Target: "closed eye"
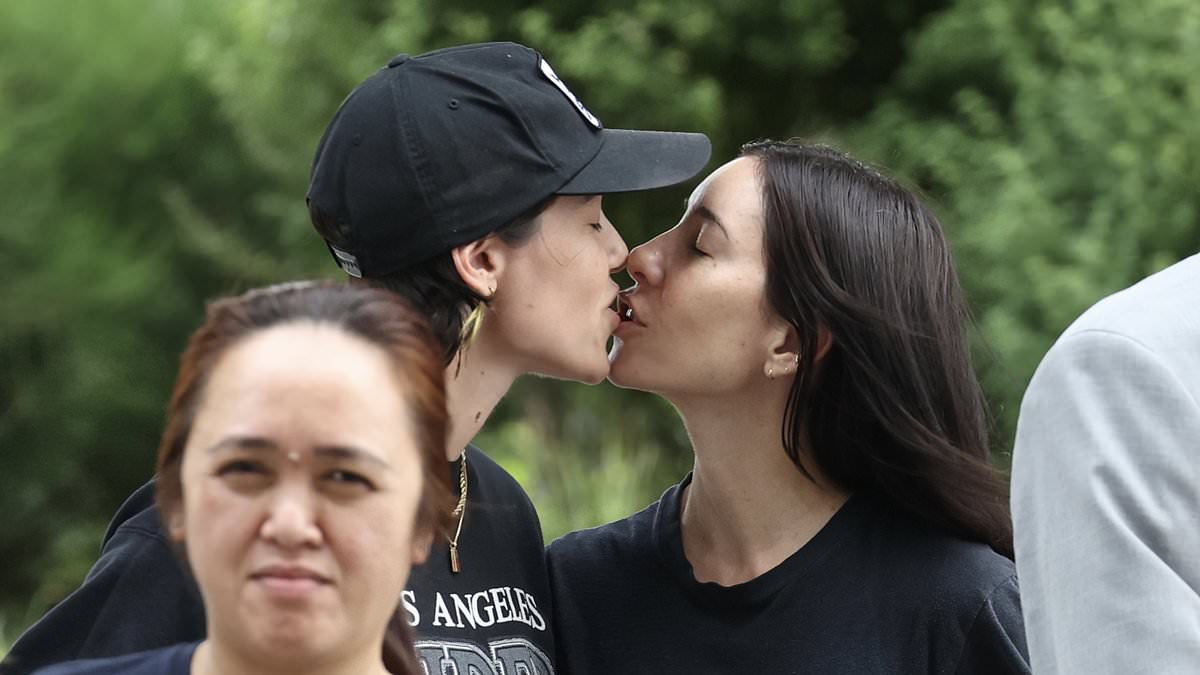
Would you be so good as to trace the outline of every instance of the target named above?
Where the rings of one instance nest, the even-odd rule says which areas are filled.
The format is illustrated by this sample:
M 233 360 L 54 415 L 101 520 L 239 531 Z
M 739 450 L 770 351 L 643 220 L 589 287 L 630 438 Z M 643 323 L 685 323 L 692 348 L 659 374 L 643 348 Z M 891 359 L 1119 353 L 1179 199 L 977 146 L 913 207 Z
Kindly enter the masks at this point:
M 589 226 L 596 231 L 601 231 L 603 228 L 602 224 L 598 222 L 592 222 L 594 223 L 589 223 Z

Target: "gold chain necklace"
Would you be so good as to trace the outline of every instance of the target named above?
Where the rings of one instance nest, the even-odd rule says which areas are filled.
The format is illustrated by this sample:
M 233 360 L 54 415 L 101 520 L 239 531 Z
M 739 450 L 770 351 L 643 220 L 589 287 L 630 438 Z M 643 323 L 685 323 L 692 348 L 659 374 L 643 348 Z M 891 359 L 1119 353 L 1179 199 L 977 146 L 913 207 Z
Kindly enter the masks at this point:
M 458 549 L 458 542 L 462 531 L 468 492 L 467 461 L 465 449 L 461 457 L 459 477 L 460 494 L 458 502 L 452 513 L 452 518 L 457 517 L 458 521 L 453 538 L 447 537 L 449 543 L 450 563 L 451 573 L 459 573 L 462 569 Z

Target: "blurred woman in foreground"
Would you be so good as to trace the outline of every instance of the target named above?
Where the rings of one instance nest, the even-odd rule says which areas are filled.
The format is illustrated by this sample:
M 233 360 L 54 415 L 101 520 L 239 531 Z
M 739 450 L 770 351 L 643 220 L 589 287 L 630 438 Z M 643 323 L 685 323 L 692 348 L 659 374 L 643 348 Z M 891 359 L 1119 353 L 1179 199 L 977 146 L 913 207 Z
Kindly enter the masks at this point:
M 46 673 L 225 673 L 386 673 L 385 660 L 394 673 L 417 673 L 411 643 L 403 635 L 384 646 L 387 623 L 400 602 L 410 566 L 425 559 L 434 533 L 444 532 L 452 503 L 444 456 L 446 417 L 441 349 L 425 321 L 397 295 L 383 290 L 327 284 L 290 284 L 215 302 L 184 353 L 158 455 L 157 499 L 168 531 L 197 579 L 207 614 L 207 640 L 114 658 L 71 662 L 40 671 Z
M 695 452 L 694 470 L 650 507 L 622 521 L 562 537 L 548 549 L 560 664 L 566 673 L 1028 673 L 1027 656 L 1012 554 L 1012 537 L 1005 480 L 989 463 L 986 405 L 970 361 L 965 307 L 947 243 L 935 217 L 912 193 L 833 148 L 765 141 L 750 145 L 696 188 L 679 225 L 631 252 L 627 266 L 637 285 L 623 294 L 610 379 L 619 386 L 660 393 L 681 413 Z

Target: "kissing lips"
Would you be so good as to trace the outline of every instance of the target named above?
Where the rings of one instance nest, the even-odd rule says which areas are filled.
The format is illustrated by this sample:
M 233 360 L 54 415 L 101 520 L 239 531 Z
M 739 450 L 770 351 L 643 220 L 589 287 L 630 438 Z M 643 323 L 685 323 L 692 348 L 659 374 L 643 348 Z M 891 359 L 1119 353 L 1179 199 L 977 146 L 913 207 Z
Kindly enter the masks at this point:
M 622 323 L 633 323 L 640 326 L 646 325 L 638 318 L 637 313 L 630 300 L 627 294 L 620 294 L 617 299 L 617 312 Z

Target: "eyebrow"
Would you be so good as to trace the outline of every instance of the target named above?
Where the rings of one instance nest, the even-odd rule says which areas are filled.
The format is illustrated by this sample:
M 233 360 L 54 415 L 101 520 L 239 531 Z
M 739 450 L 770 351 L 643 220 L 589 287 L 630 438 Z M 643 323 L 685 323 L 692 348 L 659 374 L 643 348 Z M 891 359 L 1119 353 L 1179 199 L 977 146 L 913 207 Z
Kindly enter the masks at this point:
M 720 230 L 723 236 L 728 240 L 730 239 L 728 232 L 722 222 L 712 210 L 702 204 L 697 204 L 694 208 L 697 213 L 704 219 L 716 225 Z
M 319 457 L 334 458 L 359 463 L 371 464 L 385 469 L 391 467 L 386 461 L 373 454 L 352 446 L 336 445 L 324 445 L 313 448 L 313 454 Z M 213 453 L 229 450 L 236 450 L 266 452 L 280 452 L 282 448 L 278 444 L 267 438 L 255 436 L 233 436 L 222 439 L 208 448 L 208 452 Z

